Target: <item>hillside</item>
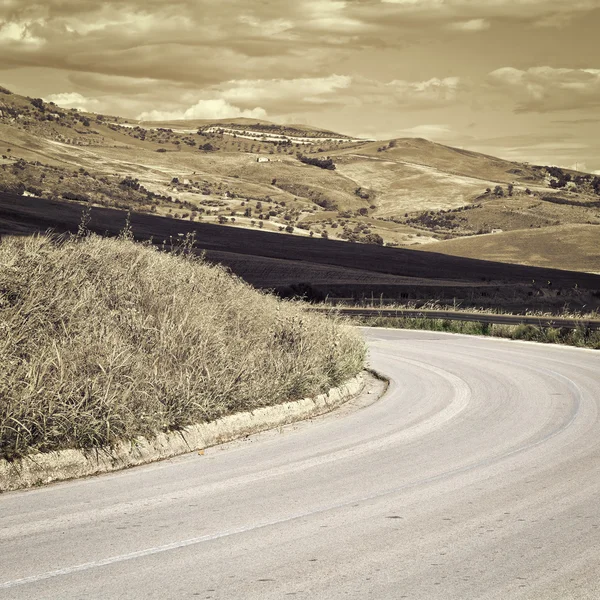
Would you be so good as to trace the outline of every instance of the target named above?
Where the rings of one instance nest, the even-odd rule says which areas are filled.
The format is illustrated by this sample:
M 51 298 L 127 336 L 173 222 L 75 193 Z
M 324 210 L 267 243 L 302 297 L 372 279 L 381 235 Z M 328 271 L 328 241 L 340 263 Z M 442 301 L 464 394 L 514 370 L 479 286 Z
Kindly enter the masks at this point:
M 516 264 L 522 264 L 543 267 L 551 267 L 573 271 L 582 271 L 600 274 L 600 225 L 576 224 L 574 225 L 554 226 L 541 229 L 530 229 L 490 234 L 424 245 L 418 249 L 449 255 Z
M 513 162 L 416 138 L 383 141 L 357 140 L 343 134 L 301 125 L 281 125 L 254 119 L 232 119 L 134 123 L 118 117 L 67 110 L 41 100 L 22 97 L 0 87 L 0 191 L 74 201 L 151 213 L 183 221 L 214 223 L 237 229 L 251 228 L 299 236 L 406 247 L 500 231 L 600 223 L 600 177 L 560 169 Z
M 380 297 L 397 301 L 427 302 L 434 299 L 451 304 L 457 302 L 464 306 L 484 306 L 518 311 L 529 310 L 560 311 L 565 305 L 574 310 L 600 308 L 600 275 L 505 264 L 400 248 L 388 248 L 373 244 L 352 244 L 339 241 L 269 233 L 250 229 L 238 229 L 211 224 L 177 220 L 136 212 L 128 216 L 125 211 L 94 206 L 88 214 L 80 203 L 29 198 L 0 193 L 0 233 L 16 233 L 24 235 L 48 230 L 78 232 L 82 221 L 91 231 L 115 236 L 129 224 L 135 237 L 140 240 L 151 240 L 160 247 L 171 248 L 193 235 L 199 251 L 204 251 L 209 260 L 228 266 L 232 271 L 256 287 L 275 291 L 284 296 L 303 296 L 313 300 L 329 298 L 376 299 Z
M 133 243 L 126 235 L 114 240 L 86 234 L 56 242 L 46 236 L 6 238 L 0 246 L 0 316 L 4 333 L 0 353 L 3 370 L 0 380 L 0 459 L 68 448 L 99 449 L 142 435 L 151 438 L 161 432 L 182 430 L 186 425 L 211 421 L 225 415 L 316 395 L 342 383 L 362 369 L 365 349 L 359 334 L 335 320 L 303 310 L 299 304 L 284 303 L 270 295 L 263 294 L 229 274 L 222 267 L 212 266 L 187 254 L 160 252 L 155 247 Z

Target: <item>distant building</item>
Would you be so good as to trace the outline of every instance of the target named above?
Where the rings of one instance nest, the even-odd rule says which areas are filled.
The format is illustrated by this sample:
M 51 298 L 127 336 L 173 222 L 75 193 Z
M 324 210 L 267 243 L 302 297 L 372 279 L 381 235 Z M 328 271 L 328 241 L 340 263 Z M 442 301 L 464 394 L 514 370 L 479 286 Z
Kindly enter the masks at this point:
M 270 162 L 270 159 L 266 157 L 258 157 L 256 161 L 257 162 L 259 163 Z

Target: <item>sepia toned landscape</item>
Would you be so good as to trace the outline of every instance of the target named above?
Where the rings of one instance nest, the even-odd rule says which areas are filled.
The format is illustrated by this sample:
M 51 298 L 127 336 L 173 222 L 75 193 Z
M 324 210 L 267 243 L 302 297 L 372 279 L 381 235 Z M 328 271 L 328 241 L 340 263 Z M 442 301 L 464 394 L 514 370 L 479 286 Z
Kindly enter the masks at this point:
M 599 527 L 600 339 L 600 0 L 229 0 L 121 1 L 5 0 L 0 3 L 0 587 L 0 599 L 60 598 L 355 599 L 583 600 L 600 597 Z
M 0 182 L 5 198 L 2 219 L 18 218 L 18 227 L 9 220 L 5 232 L 52 229 L 76 231 L 83 211 L 89 210 L 92 229 L 118 233 L 126 216 L 115 213 L 96 224 L 103 206 L 130 212 L 135 236 L 162 241 L 196 230 L 198 247 L 254 285 L 288 296 L 358 300 L 431 301 L 514 310 L 592 310 L 600 306 L 597 277 L 530 271 L 508 268 L 509 263 L 594 274 L 599 273 L 600 177 L 561 168 L 512 162 L 415 138 L 369 141 L 304 126 L 283 126 L 246 119 L 221 122 L 189 121 L 141 124 L 114 117 L 58 108 L 39 99 L 22 98 L 5 90 L 0 104 L 3 153 Z M 400 252 L 402 267 L 373 248 L 343 248 L 338 244 L 319 246 L 318 239 L 431 252 L 431 256 Z M 507 266 L 476 264 L 440 258 L 439 254 L 503 263 Z M 247 231 L 282 234 L 281 238 L 253 236 L 251 245 L 246 243 Z M 208 237 L 202 228 L 204 224 L 219 225 Z M 35 222 L 28 222 L 27 211 L 36 206 Z M 33 197 L 51 200 L 54 204 L 33 202 Z M 272 258 L 289 260 L 279 268 Z M 145 214 L 172 220 L 144 219 Z M 294 241 L 298 237 L 308 239 L 306 244 Z M 138 218 L 151 225 L 138 226 Z M 264 250 L 277 245 L 276 253 Z

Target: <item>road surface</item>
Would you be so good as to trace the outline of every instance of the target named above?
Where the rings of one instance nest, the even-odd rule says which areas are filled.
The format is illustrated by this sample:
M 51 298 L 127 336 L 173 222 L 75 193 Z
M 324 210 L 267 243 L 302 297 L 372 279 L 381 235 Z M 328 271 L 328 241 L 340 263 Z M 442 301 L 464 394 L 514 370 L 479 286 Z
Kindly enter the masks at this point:
M 600 352 L 417 331 L 368 330 L 372 366 L 391 377 L 390 389 L 380 401 L 361 400 L 356 407 L 302 425 L 168 461 L 104 476 L 0 496 L 0 598 L 146 598 L 279 599 L 283 598 L 472 599 L 600 599 Z

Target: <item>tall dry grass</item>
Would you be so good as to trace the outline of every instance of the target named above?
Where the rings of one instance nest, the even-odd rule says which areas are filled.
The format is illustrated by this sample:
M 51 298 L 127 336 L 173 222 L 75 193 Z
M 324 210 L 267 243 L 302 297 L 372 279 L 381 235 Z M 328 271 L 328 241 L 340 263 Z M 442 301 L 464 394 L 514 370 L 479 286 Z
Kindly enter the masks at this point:
M 128 240 L 85 236 L 57 239 L 42 237 L 4 239 L 0 247 L 0 457 L 12 459 L 28 453 L 66 448 L 96 448 L 141 435 L 151 436 L 160 431 L 176 430 L 194 422 L 209 421 L 227 414 L 317 394 L 355 375 L 362 368 L 366 350 L 359 335 L 339 321 L 324 316 L 306 313 L 298 304 L 284 302 L 250 287 L 218 266 L 211 266 L 198 259 L 164 252 Z

